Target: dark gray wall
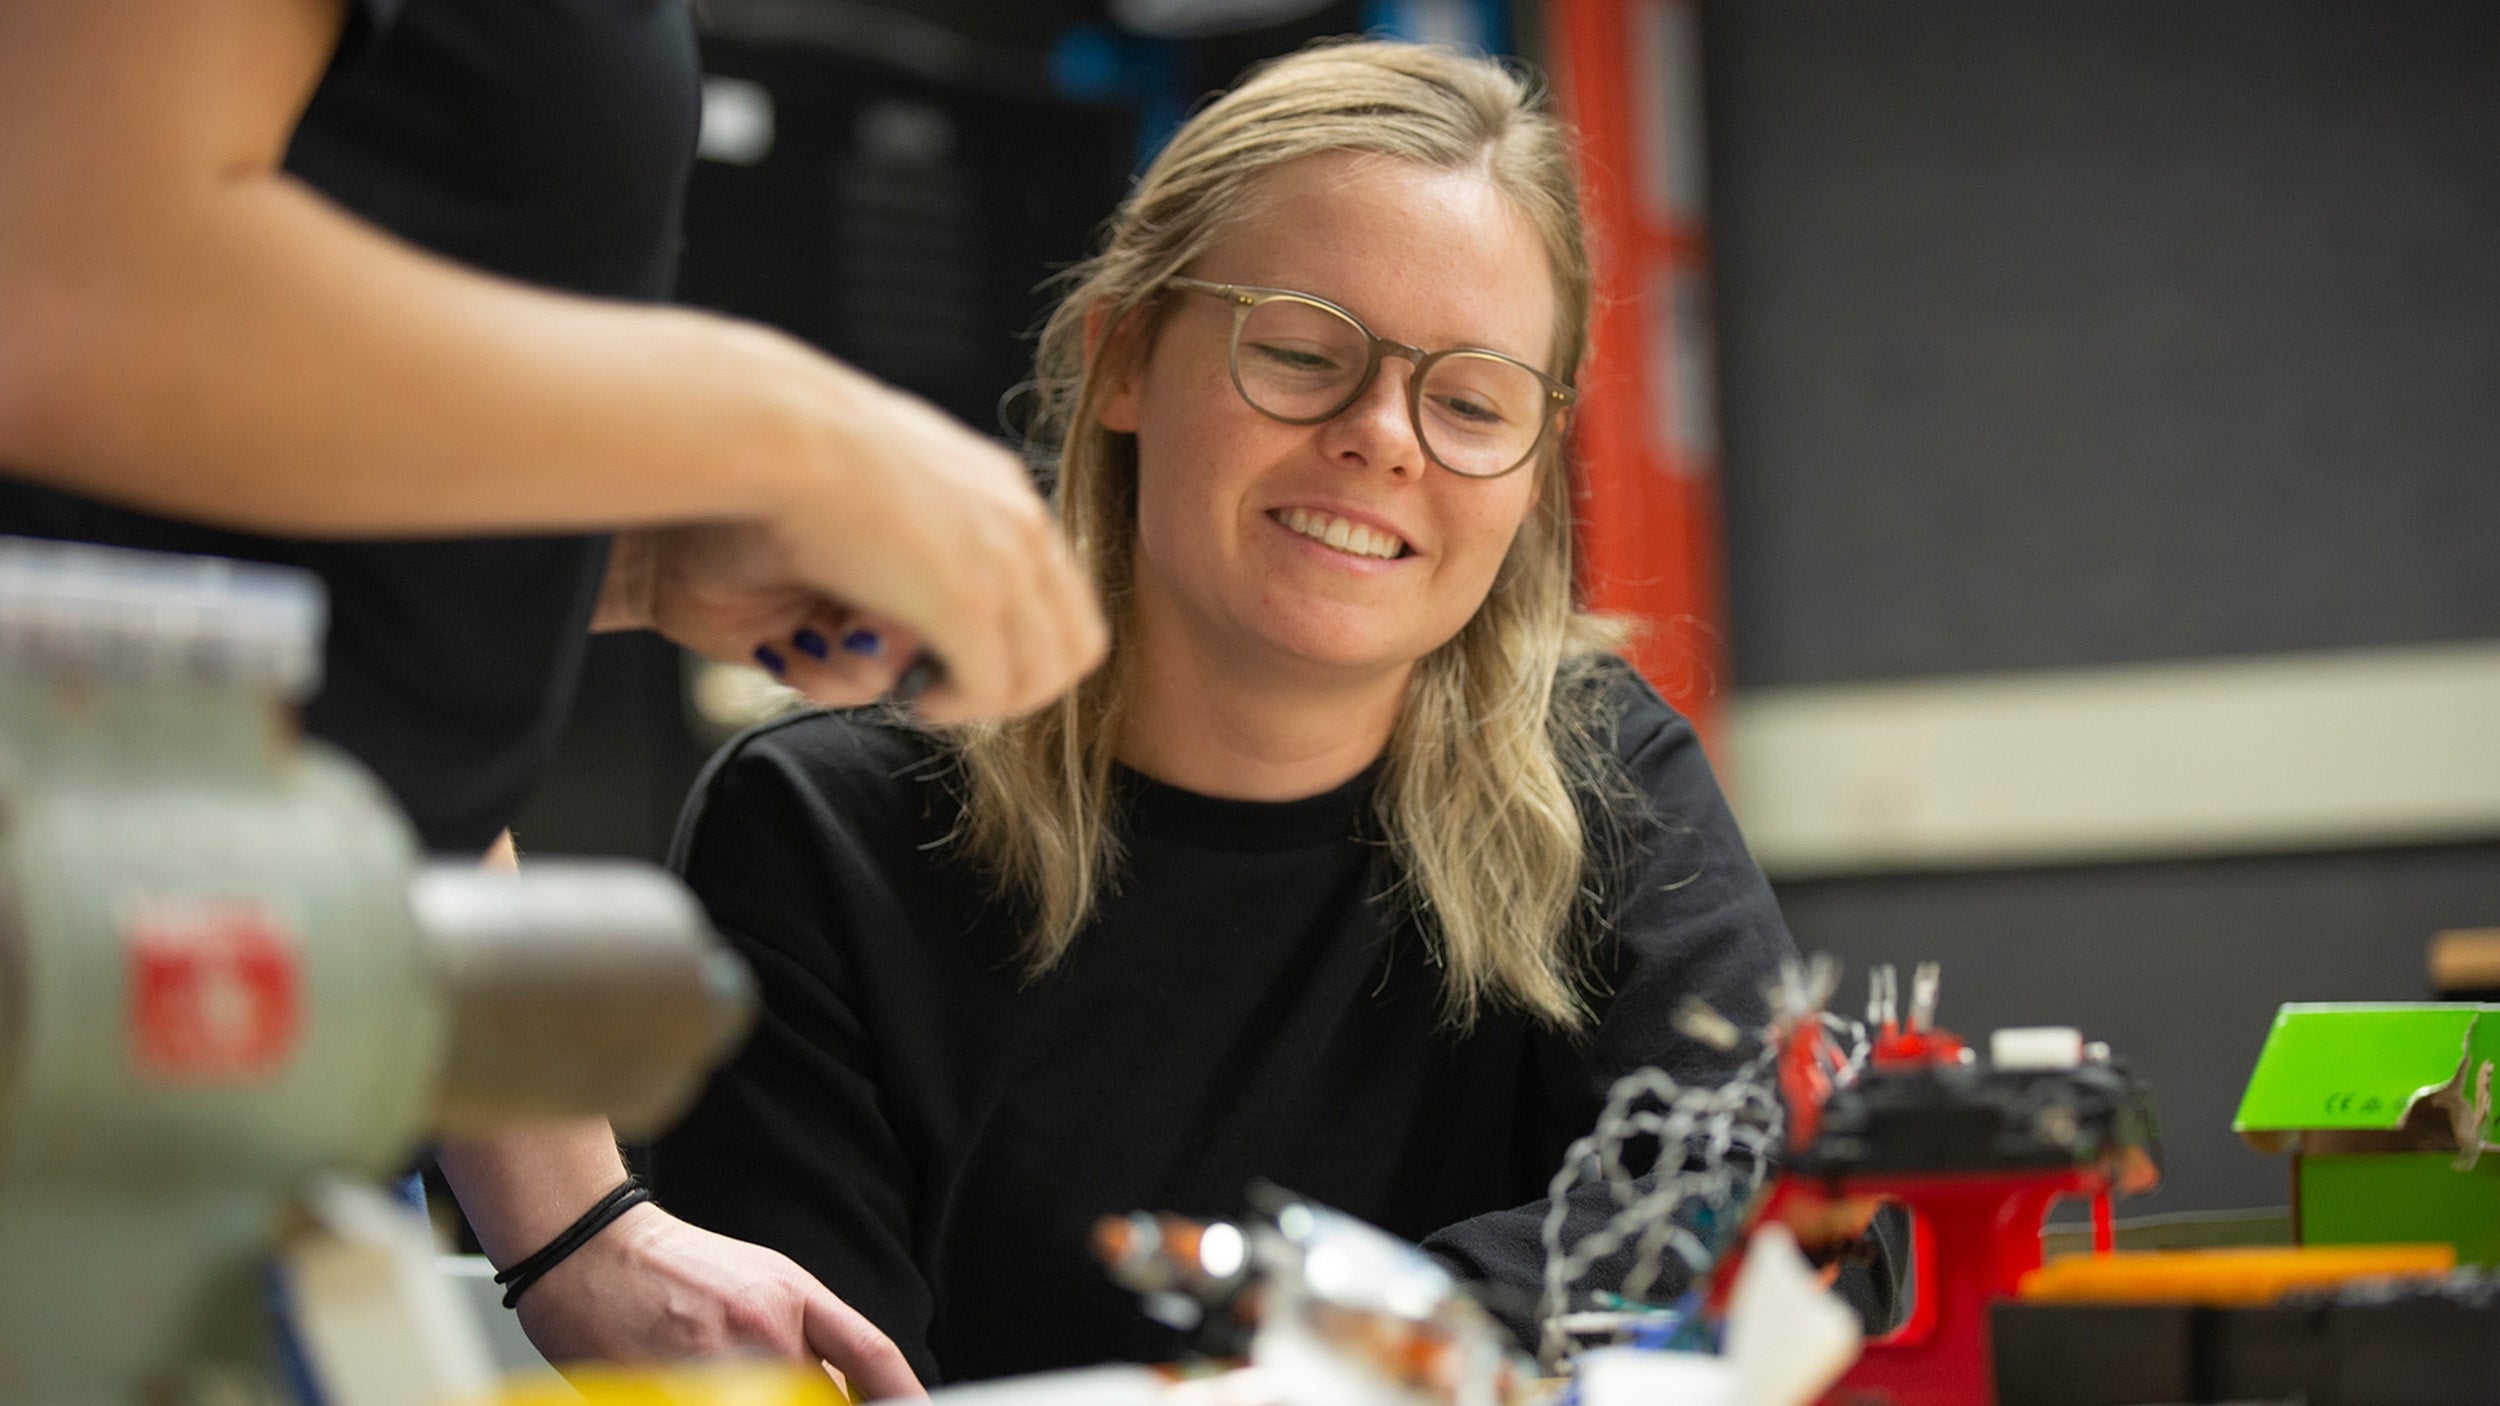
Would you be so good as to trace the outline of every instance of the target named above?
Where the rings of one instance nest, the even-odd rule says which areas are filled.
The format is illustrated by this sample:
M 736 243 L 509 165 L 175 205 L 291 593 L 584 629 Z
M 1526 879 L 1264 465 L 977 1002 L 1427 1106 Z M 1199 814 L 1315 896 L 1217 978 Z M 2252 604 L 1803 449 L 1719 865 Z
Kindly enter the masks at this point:
M 2500 636 L 2500 6 L 2295 0 L 2057 5 L 1931 0 L 1872 5 L 1726 0 L 1705 7 L 1736 687 L 1748 688 Z M 1851 962 L 1945 960 L 1945 1018 L 1971 1034 L 2007 1022 L 2080 1023 L 2133 1057 L 2161 1088 L 2172 1174 L 2153 1210 L 2280 1202 L 2281 1168 L 2240 1148 L 2226 1125 L 2272 1008 L 2283 1000 L 2419 997 L 2425 939 L 2440 926 L 2500 923 L 2500 846 L 1784 884 L 1781 894 L 1801 939 Z
M 1736 0 L 1706 9 L 1736 674 L 1739 687 L 2500 635 L 2500 5 L 2313 0 L 2010 4 L 1997 0 L 1917 0 L 1871 5 Z

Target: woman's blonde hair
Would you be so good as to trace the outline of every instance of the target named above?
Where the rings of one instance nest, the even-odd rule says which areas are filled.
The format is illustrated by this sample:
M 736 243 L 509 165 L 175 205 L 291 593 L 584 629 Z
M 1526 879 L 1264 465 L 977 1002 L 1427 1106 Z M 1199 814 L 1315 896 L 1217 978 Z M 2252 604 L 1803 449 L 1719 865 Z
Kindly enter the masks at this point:
M 1566 135 L 1527 80 L 1498 64 L 1433 48 L 1377 41 L 1317 45 L 1267 64 L 1182 126 L 1110 222 L 1105 247 L 1066 275 L 1067 293 L 1040 335 L 1032 442 L 1058 449 L 1054 495 L 1062 526 L 1108 608 L 1114 643 L 1108 663 L 1059 704 L 1014 723 L 964 729 L 953 738 L 967 794 L 958 843 L 1028 910 L 1027 966 L 1040 975 L 1062 958 L 1120 871 L 1112 772 L 1128 668 L 1122 653 L 1136 539 L 1137 467 L 1134 437 L 1104 429 L 1096 414 L 1114 369 L 1144 358 L 1159 327 L 1163 288 L 1254 208 L 1263 177 L 1289 162 L 1324 153 L 1360 153 L 1485 174 L 1534 225 L 1552 266 L 1557 306 L 1552 375 L 1571 383 L 1587 348 L 1591 283 Z M 1598 660 L 1622 642 L 1621 625 L 1577 610 L 1573 597 L 1572 498 L 1557 433 L 1536 462 L 1537 498 L 1477 614 L 1414 670 L 1373 796 L 1373 819 L 1398 868 L 1396 893 L 1435 944 L 1448 1017 L 1463 1028 L 1489 1003 L 1513 1005 L 1555 1026 L 1578 1027 L 1588 1016 L 1580 942 L 1596 925 L 1607 847 L 1580 806 L 1591 796 L 1619 810 L 1622 779 L 1611 753 Z

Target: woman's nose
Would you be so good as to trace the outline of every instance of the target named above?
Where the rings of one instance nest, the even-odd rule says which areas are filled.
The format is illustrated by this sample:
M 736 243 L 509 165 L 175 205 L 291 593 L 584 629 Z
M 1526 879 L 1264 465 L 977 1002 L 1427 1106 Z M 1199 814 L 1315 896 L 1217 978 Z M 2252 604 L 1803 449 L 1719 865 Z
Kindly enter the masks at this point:
M 1416 434 L 1408 397 L 1408 382 L 1415 368 L 1401 358 L 1388 357 L 1358 397 L 1323 427 L 1335 441 L 1329 446 L 1335 457 L 1355 461 L 1364 467 L 1383 468 L 1403 476 L 1421 475 L 1429 462 Z

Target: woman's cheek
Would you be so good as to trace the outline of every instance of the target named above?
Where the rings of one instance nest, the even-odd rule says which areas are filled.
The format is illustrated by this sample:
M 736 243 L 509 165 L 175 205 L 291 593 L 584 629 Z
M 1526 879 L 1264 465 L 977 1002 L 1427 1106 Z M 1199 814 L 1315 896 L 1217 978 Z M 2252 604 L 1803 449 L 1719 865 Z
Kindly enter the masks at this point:
M 1499 490 L 1471 506 L 1473 519 L 1465 527 L 1471 562 L 1488 588 L 1500 564 L 1524 530 L 1533 501 L 1533 484 L 1515 488 L 1511 480 L 1497 480 L 1468 486 Z

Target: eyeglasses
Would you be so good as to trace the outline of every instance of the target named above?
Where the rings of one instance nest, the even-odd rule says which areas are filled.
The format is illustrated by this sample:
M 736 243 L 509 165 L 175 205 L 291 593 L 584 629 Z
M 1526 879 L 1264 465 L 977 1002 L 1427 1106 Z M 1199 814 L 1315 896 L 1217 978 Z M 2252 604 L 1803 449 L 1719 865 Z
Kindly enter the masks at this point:
M 1406 399 L 1418 442 L 1431 462 L 1471 479 L 1500 477 L 1529 463 L 1575 395 L 1571 388 L 1520 360 L 1486 348 L 1460 347 L 1430 353 L 1376 336 L 1347 310 L 1316 296 L 1285 290 L 1222 284 L 1176 276 L 1165 281 L 1168 287 L 1222 298 L 1233 305 L 1234 318 L 1229 351 L 1231 378 L 1245 401 L 1262 414 L 1285 423 L 1309 426 L 1332 419 L 1354 403 L 1370 386 L 1387 356 L 1411 362 Z

